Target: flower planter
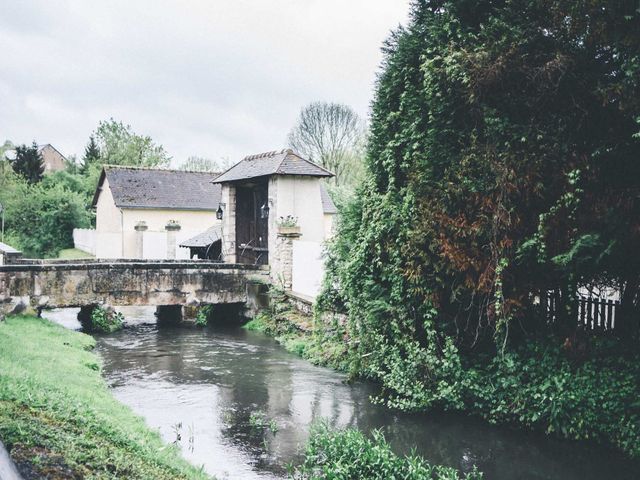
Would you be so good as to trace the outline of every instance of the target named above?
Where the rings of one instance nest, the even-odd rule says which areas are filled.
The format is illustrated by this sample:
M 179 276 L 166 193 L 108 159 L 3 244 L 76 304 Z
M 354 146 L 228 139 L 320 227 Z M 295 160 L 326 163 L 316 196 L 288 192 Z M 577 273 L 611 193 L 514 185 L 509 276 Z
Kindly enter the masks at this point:
M 279 226 L 277 230 L 277 234 L 284 236 L 299 236 L 301 235 L 299 226 L 286 227 L 284 226 Z

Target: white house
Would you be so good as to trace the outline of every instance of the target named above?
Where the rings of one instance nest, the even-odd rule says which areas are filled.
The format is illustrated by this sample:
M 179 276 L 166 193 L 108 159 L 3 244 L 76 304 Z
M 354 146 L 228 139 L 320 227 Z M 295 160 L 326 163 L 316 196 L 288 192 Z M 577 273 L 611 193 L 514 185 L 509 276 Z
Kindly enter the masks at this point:
M 217 174 L 213 173 L 112 166 L 103 168 L 92 204 L 96 210 L 96 230 L 74 232 L 77 247 L 89 251 L 99 258 L 143 258 L 148 259 L 189 258 L 189 251 L 176 247 L 180 242 L 200 233 L 206 228 L 221 223 L 215 216 L 220 203 L 221 185 L 212 183 Z

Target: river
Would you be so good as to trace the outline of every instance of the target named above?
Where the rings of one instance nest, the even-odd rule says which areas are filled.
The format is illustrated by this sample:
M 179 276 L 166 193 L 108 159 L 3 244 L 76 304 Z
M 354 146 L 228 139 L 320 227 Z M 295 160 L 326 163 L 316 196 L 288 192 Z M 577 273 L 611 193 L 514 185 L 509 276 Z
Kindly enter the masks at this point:
M 567 480 L 640 479 L 640 466 L 623 458 L 621 454 L 601 446 L 564 441 L 506 427 L 492 426 L 483 421 L 456 414 L 401 414 L 373 404 L 368 399 L 377 392 L 375 385 L 365 382 L 347 383 L 344 375 L 325 368 L 317 367 L 287 352 L 273 340 L 262 334 L 246 331 L 236 326 L 214 326 L 207 328 L 156 326 L 152 308 L 128 308 L 123 310 L 128 327 L 113 334 L 97 336 L 97 352 L 103 360 L 103 374 L 116 398 L 129 406 L 167 441 L 179 444 L 185 458 L 221 479 L 270 479 L 286 477 L 287 465 L 298 462 L 311 425 L 321 419 L 336 427 L 354 426 L 366 432 L 381 428 L 397 453 L 408 453 L 413 450 L 432 462 L 467 470 L 475 463 L 485 473 L 486 480 Z M 74 309 L 43 312 L 44 316 L 71 328 L 80 329 Z

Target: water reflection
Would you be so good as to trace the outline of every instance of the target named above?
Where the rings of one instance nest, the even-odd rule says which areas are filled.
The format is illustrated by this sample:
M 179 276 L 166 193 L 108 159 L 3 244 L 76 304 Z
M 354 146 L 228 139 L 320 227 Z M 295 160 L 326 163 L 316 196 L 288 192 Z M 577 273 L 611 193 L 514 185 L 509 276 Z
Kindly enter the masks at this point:
M 298 461 L 311 424 L 319 418 L 327 419 L 334 426 L 354 426 L 366 431 L 381 427 L 396 452 L 407 453 L 414 449 L 432 462 L 468 469 L 474 464 L 479 465 L 489 480 L 538 479 L 634 479 L 640 477 L 638 465 L 625 460 L 619 454 L 597 446 L 585 446 L 497 427 L 458 415 L 419 415 L 399 414 L 371 404 L 369 400 L 376 387 L 366 383 L 346 384 L 342 375 L 327 369 L 315 367 L 285 351 L 272 340 L 260 334 L 229 327 L 203 329 L 156 327 L 152 309 L 125 309 L 128 329 L 98 338 L 97 350 L 104 362 L 103 372 L 116 397 L 144 417 L 149 425 L 158 429 L 167 442 L 179 442 L 186 458 L 220 478 L 282 478 L 287 464 Z M 252 426 L 251 416 L 259 411 L 276 426 L 274 434 L 269 428 Z M 51 318 L 73 328 L 74 311 L 45 313 Z

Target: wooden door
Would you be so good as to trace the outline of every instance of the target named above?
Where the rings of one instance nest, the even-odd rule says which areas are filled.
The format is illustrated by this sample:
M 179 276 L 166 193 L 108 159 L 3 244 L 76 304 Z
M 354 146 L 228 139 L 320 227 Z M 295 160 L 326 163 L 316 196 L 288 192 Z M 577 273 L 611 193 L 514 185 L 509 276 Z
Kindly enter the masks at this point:
M 236 253 L 238 262 L 248 264 L 268 264 L 268 218 L 263 218 L 263 207 L 267 206 L 268 198 L 268 186 L 266 182 L 255 184 L 236 186 Z

